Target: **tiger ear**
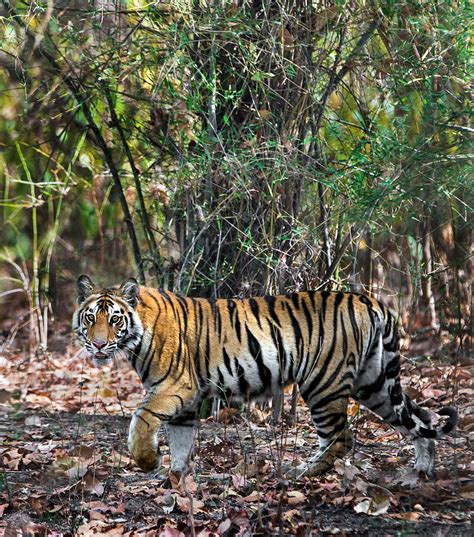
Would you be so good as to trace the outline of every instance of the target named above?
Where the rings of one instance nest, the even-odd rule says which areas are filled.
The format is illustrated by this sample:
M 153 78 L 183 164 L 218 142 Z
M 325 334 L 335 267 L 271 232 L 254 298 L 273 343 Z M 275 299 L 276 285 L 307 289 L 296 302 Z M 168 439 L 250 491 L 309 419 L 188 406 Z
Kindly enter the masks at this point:
M 137 304 L 140 290 L 138 282 L 135 278 L 129 278 L 123 282 L 119 290 L 122 296 L 129 305 L 135 308 Z
M 78 303 L 80 304 L 83 302 L 91 295 L 96 291 L 96 288 L 92 281 L 89 277 L 85 275 L 80 275 L 77 281 Z

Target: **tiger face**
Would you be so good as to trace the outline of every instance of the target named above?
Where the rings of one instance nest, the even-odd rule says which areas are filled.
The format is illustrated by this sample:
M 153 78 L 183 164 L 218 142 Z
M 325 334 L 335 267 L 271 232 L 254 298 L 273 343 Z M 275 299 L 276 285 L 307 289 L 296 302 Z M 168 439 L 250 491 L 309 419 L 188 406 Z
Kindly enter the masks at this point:
M 127 354 L 127 349 L 133 349 L 143 333 L 143 327 L 135 309 L 138 302 L 139 287 L 137 282 L 132 278 L 125 281 L 119 288 L 103 289 L 97 289 L 88 276 L 81 276 L 77 281 L 79 306 L 73 316 L 73 329 L 79 341 L 90 355 L 94 364 L 100 366 L 110 364 L 116 355 L 120 352 Z

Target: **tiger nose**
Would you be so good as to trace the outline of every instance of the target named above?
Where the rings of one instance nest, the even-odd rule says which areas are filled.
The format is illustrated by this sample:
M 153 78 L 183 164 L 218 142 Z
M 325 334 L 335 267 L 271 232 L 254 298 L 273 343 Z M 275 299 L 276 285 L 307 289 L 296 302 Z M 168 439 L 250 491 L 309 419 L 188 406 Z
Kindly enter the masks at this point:
M 107 343 L 103 341 L 95 341 L 94 340 L 93 345 L 99 350 L 106 346 Z

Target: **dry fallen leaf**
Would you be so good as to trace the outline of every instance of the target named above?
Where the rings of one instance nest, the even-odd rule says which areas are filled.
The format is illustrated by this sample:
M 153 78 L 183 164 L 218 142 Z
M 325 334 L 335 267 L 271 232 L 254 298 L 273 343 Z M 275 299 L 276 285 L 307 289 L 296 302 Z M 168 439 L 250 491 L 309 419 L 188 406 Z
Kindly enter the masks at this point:
M 176 494 L 160 494 L 154 497 L 154 502 L 158 504 L 162 509 L 165 514 L 170 514 L 174 510 L 176 503 Z
M 0 404 L 2 404 L 8 402 L 12 398 L 13 394 L 13 392 L 8 391 L 4 389 L 0 389 Z
M 409 521 L 415 522 L 416 521 L 421 517 L 421 513 L 412 511 L 412 512 L 399 513 L 391 514 L 391 518 L 394 518 Z
M 74 457 L 78 457 L 85 460 L 90 459 L 94 456 L 95 451 L 94 447 L 89 446 L 85 445 L 81 445 L 76 447 L 70 452 L 70 455 Z
M 109 459 L 111 463 L 112 466 L 117 467 L 123 468 L 128 466 L 134 462 L 131 458 L 124 454 L 120 452 L 113 450 L 109 455 Z
M 7 503 L 3 503 L 5 504 L 0 504 L 0 517 L 3 516 L 4 511 L 8 508 L 9 504 Z
M 220 535 L 222 535 L 229 530 L 232 525 L 232 521 L 228 518 L 226 519 L 220 523 L 217 530 Z
M 219 412 L 218 420 L 219 422 L 229 424 L 227 423 L 233 422 L 232 421 L 238 413 L 238 410 L 234 408 L 228 407 L 223 407 Z
M 358 513 L 364 513 L 373 516 L 378 516 L 387 512 L 390 506 L 390 494 L 384 494 L 383 491 L 376 491 L 371 498 L 365 499 L 358 504 L 354 506 L 354 510 Z
M 350 402 L 347 409 L 347 415 L 350 417 L 352 417 L 359 413 L 360 409 L 360 405 L 359 404 L 354 402 Z
M 40 417 L 37 415 L 30 415 L 32 416 L 28 416 L 25 420 L 25 425 L 27 426 L 40 427 L 42 426 L 42 422 Z
M 101 398 L 109 398 L 116 397 L 116 391 L 113 390 L 108 387 L 103 387 L 99 389 L 97 393 L 97 396 Z
M 167 526 L 159 533 L 159 537 L 186 537 L 184 533 L 176 529 L 169 526 Z
M 66 474 L 69 478 L 74 480 L 83 477 L 87 472 L 90 462 L 88 461 L 80 461 L 75 465 L 66 470 Z
M 192 498 L 177 496 L 176 498 L 176 502 L 182 512 L 186 513 L 190 513 L 192 505 L 192 513 L 195 514 L 201 511 L 204 506 L 204 502 L 203 501 Z
M 289 491 L 287 494 L 287 503 L 290 505 L 297 505 L 306 501 L 306 495 L 299 491 Z
M 234 474 L 230 477 L 232 477 L 232 481 L 235 488 L 238 489 L 246 486 L 247 484 L 247 477 L 243 475 L 239 474 Z
M 98 480 L 97 480 L 95 476 L 88 474 L 82 480 L 81 484 L 86 491 L 91 492 L 97 496 L 101 496 L 104 492 L 104 487 L 102 483 Z
M 257 491 L 256 490 L 249 494 L 249 495 L 242 498 L 243 501 L 250 502 L 256 502 L 262 499 L 262 495 Z

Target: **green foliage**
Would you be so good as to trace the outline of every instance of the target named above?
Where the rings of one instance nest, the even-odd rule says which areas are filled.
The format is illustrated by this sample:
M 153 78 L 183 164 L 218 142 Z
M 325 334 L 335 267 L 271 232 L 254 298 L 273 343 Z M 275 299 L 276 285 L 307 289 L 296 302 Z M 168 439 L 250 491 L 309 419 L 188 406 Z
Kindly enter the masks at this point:
M 167 3 L 127 2 L 122 14 L 101 13 L 88 7 L 69 11 L 52 10 L 25 2 L 7 2 L 0 34 L 4 54 L 0 69 L 0 117 L 1 229 L 3 245 L 48 270 L 47 258 L 59 234 L 82 251 L 97 243 L 101 250 L 115 240 L 126 241 L 120 187 L 136 228 L 141 266 L 149 279 L 180 290 L 211 295 L 273 291 L 319 284 L 328 266 L 327 254 L 336 256 L 347 232 L 412 233 L 413 223 L 435 211 L 447 222 L 451 211 L 465 217 L 473 197 L 468 178 L 468 23 L 472 10 L 468 2 L 355 2 L 338 2 L 325 8 L 272 5 L 266 13 L 259 2 L 248 1 L 211 3 L 171 2 Z M 121 185 L 114 178 L 103 149 L 107 145 Z M 131 265 L 130 253 L 122 259 L 125 266 Z M 86 264 L 85 256 L 77 256 L 77 264 Z M 102 144 L 90 123 L 97 125 Z

